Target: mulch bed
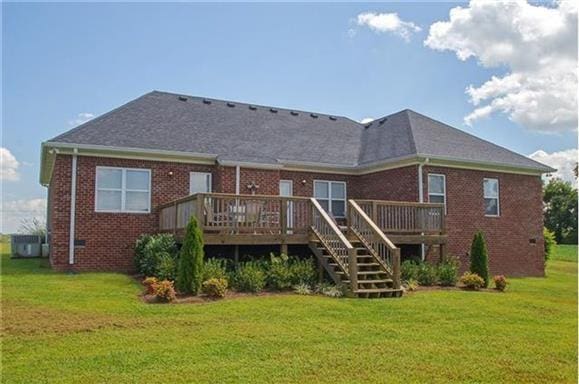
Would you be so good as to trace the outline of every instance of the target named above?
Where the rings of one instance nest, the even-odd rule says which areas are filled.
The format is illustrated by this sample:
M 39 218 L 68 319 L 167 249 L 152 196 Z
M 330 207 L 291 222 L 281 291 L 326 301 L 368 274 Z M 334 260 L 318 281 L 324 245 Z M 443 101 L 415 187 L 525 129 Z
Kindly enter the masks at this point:
M 419 292 L 436 291 L 458 291 L 479 292 L 500 293 L 504 293 L 493 288 L 482 288 L 478 290 L 474 290 L 461 286 L 418 286 L 415 290 L 411 291 L 406 291 L 405 294 L 410 294 Z

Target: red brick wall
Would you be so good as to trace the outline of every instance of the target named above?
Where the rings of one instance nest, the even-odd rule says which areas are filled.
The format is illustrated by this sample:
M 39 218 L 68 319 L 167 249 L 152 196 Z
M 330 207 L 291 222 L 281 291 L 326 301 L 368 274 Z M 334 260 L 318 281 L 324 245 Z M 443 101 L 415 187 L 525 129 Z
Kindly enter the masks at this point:
M 133 244 L 140 234 L 156 232 L 158 224 L 156 210 L 157 205 L 188 195 L 189 189 L 189 171 L 213 172 L 213 192 L 235 193 L 235 167 L 230 167 L 78 156 L 76 238 L 86 242 L 85 247 L 76 247 L 74 270 L 132 270 Z M 479 229 L 485 232 L 489 249 L 491 272 L 512 275 L 544 275 L 543 254 L 541 185 L 539 177 L 443 168 L 424 167 L 425 202 L 427 199 L 427 172 L 446 173 L 448 213 L 446 219 L 449 238 L 448 252 L 461 257 L 464 266 L 469 265 L 466 256 L 473 234 Z M 359 176 L 241 168 L 240 193 L 252 193 L 246 186 L 252 182 L 258 185 L 257 194 L 279 195 L 279 179 L 293 180 L 294 196 L 313 196 L 313 181 L 317 179 L 343 181 L 347 182 L 347 198 L 418 201 L 417 165 Z M 152 169 L 152 210 L 151 214 L 95 213 L 95 174 L 97 165 Z M 51 263 L 55 269 L 64 270 L 69 269 L 68 256 L 70 202 L 71 156 L 58 155 L 56 160 L 51 186 L 51 221 L 52 237 Z M 499 218 L 484 217 L 482 190 L 482 177 L 498 177 L 500 184 L 501 214 Z M 536 245 L 529 244 L 529 239 L 536 239 Z
M 77 158 L 77 188 L 75 238 L 86 242 L 84 247 L 75 247 L 75 263 L 72 269 L 68 262 L 69 221 L 70 214 L 71 156 L 58 155 L 56 160 L 51 185 L 53 189 L 53 198 L 51 263 L 54 268 L 60 270 L 74 269 L 79 270 L 112 270 L 127 271 L 132 269 L 133 245 L 140 234 L 157 232 L 158 220 L 155 208 L 160 204 L 188 195 L 189 191 L 189 172 L 195 171 L 204 172 L 217 172 L 214 166 L 175 163 L 79 156 Z M 151 213 L 147 214 L 95 212 L 95 178 L 97 166 L 109 166 L 152 169 Z
M 542 184 L 539 177 L 501 173 L 424 166 L 424 201 L 428 201 L 427 173 L 446 174 L 447 206 L 446 224 L 448 235 L 448 254 L 454 255 L 460 258 L 463 270 L 468 268 L 469 262 L 467 255 L 474 235 L 477 230 L 483 231 L 485 235 L 489 254 L 489 269 L 492 274 L 505 274 L 511 276 L 544 276 L 542 193 Z M 484 215 L 483 181 L 484 177 L 497 178 L 499 182 L 500 217 L 488 217 Z M 438 258 L 438 250 L 429 254 L 431 260 Z M 535 240 L 536 244 L 530 243 L 531 238 Z

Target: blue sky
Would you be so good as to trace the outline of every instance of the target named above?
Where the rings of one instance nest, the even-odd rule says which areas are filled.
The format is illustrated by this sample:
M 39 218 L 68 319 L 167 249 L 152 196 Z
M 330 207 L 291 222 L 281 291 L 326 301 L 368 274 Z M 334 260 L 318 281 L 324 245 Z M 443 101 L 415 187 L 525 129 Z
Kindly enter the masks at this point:
M 477 120 L 469 127 L 462 121 L 474 108 L 464 91 L 469 85 L 480 86 L 493 75 L 504 76 L 509 66 L 486 68 L 478 64 L 476 57 L 461 62 L 452 51 L 441 52 L 424 46 L 431 23 L 449 19 L 449 11 L 456 3 L 327 4 L 220 4 L 19 4 L 3 3 L 3 147 L 9 150 L 19 163 L 17 180 L 3 180 L 3 202 L 45 198 L 45 189 L 38 184 L 40 142 L 72 128 L 80 113 L 98 115 L 153 89 L 344 115 L 358 120 L 367 117 L 378 117 L 406 108 L 410 108 L 523 154 L 539 151 L 554 152 L 576 147 L 576 132 L 569 130 L 553 134 L 545 134 L 511 122 L 505 114 L 494 114 L 489 118 Z M 394 33 L 380 33 L 356 22 L 357 15 L 368 11 L 395 14 L 421 28 L 419 32 L 413 31 L 408 42 Z M 15 223 L 4 220 L 4 231 L 15 231 Z

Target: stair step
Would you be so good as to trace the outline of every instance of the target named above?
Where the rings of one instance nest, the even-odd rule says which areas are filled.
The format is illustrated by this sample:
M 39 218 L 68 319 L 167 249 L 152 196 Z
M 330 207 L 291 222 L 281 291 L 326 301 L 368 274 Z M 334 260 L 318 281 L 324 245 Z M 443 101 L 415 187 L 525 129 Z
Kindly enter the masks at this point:
M 369 275 L 382 274 L 386 274 L 386 272 L 380 270 L 378 271 L 358 271 L 357 275 Z M 344 272 L 342 271 L 337 271 L 336 274 L 344 274 Z
M 380 280 L 358 280 L 358 283 L 371 284 L 391 283 L 394 282 L 390 279 L 382 279 Z M 346 283 L 349 284 L 350 282 L 350 280 L 343 280 L 342 283 Z
M 377 263 L 358 263 L 356 264 L 360 267 L 362 267 L 379 266 L 381 265 Z M 331 266 L 337 267 L 339 265 L 336 263 L 329 263 L 330 267 Z
M 392 292 L 397 292 L 402 291 L 398 289 L 386 288 L 371 288 L 369 289 L 359 289 L 354 291 L 354 293 L 358 294 L 361 293 L 373 293 Z

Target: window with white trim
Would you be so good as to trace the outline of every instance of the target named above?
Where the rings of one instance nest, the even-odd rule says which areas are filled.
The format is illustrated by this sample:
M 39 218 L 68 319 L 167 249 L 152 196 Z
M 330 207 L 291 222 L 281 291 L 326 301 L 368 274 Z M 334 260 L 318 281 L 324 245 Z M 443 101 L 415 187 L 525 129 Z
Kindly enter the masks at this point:
M 100 212 L 117 212 L 140 213 L 150 213 L 150 189 L 151 173 L 149 169 L 139 169 L 108 167 L 96 167 L 96 182 L 95 211 Z
M 345 217 L 346 201 L 346 183 L 343 182 L 316 180 L 314 183 L 314 197 L 327 212 L 332 214 L 334 217 L 341 218 Z
M 212 174 L 204 172 L 190 172 L 190 195 L 198 193 L 208 193 L 212 191 Z
M 485 216 L 499 216 L 500 212 L 499 191 L 499 180 L 494 178 L 484 178 L 483 183 L 484 204 L 485 212 Z
M 446 212 L 446 179 L 444 174 L 428 174 L 428 201 L 432 203 L 440 203 L 445 205 L 445 214 Z

